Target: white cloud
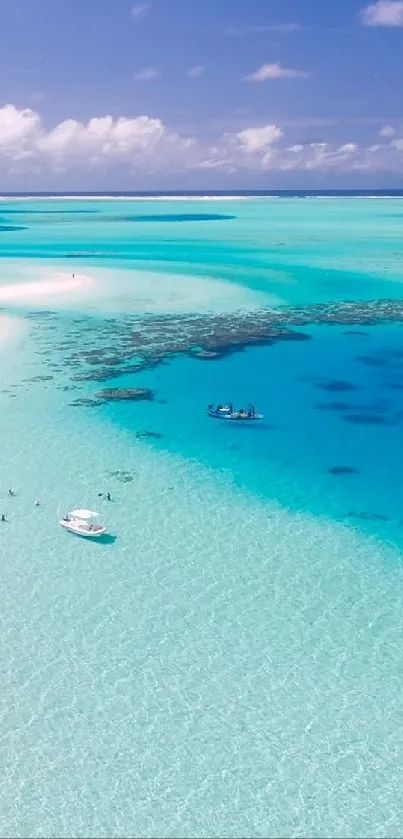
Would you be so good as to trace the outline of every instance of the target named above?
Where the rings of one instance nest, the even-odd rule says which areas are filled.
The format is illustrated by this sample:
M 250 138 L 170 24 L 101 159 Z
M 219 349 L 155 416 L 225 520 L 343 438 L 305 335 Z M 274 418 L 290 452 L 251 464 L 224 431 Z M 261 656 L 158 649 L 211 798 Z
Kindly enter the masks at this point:
M 6 151 L 11 155 L 22 151 L 26 145 L 33 141 L 39 132 L 41 120 L 38 114 L 34 111 L 30 109 L 18 109 L 12 104 L 0 108 L 0 152 Z
M 77 156 L 82 158 L 94 154 L 102 158 L 121 158 L 133 154 L 153 150 L 164 137 L 166 130 L 161 120 L 144 116 L 132 118 L 121 117 L 115 120 L 110 116 L 93 118 L 84 124 L 72 119 L 64 120 L 52 130 L 38 138 L 36 146 L 39 152 L 45 152 L 51 157 L 59 158 Z
M 280 138 L 282 135 L 282 130 L 273 124 L 268 124 L 270 125 L 244 129 L 237 133 L 235 137 L 239 142 L 241 147 L 247 154 L 263 150 Z
M 366 26 L 379 27 L 403 27 L 403 0 L 377 0 L 379 1 L 366 7 L 361 10 L 361 17 L 363 22 Z
M 288 144 L 281 128 L 273 123 L 256 126 L 249 126 L 217 135 L 211 144 L 202 138 L 181 135 L 171 130 L 157 117 L 143 115 L 115 118 L 110 115 L 94 117 L 83 123 L 71 117 L 50 128 L 46 128 L 37 112 L 30 109 L 20 109 L 10 104 L 0 108 L 0 172 L 11 176 L 29 173 L 40 177 L 45 170 L 57 173 L 69 171 L 79 172 L 98 167 L 104 172 L 117 166 L 125 167 L 128 176 L 135 173 L 188 172 L 196 170 L 219 171 L 229 174 L 244 171 L 255 172 L 270 171 L 275 172 L 296 171 L 371 172 L 378 171 L 392 172 L 401 177 L 403 173 L 403 139 L 398 137 L 367 146 L 359 146 L 353 142 L 337 143 L 329 142 Z
M 144 68 L 140 70 L 134 74 L 134 81 L 147 82 L 152 81 L 156 79 L 160 76 L 160 72 L 158 68 L 152 67 Z
M 196 65 L 194 66 L 189 68 L 187 72 L 187 76 L 192 79 L 197 78 L 204 74 L 205 68 L 203 65 Z
M 143 2 L 136 4 L 132 7 L 131 12 L 131 16 L 136 19 L 144 17 L 147 15 L 151 7 L 151 3 L 147 2 Z
M 384 125 L 379 132 L 380 137 L 393 137 L 396 132 L 394 128 L 393 127 L 389 125 Z
M 264 64 L 254 72 L 244 77 L 244 81 L 257 82 L 263 82 L 267 80 L 298 78 L 309 78 L 310 74 L 309 72 L 303 70 L 283 68 L 279 62 L 269 64 Z

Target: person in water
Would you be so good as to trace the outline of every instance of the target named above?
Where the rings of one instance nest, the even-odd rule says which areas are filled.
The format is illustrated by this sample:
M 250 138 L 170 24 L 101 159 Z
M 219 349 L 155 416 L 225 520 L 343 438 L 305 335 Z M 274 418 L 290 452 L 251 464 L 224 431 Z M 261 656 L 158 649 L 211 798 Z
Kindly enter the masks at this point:
M 108 501 L 109 501 L 113 500 L 111 499 L 111 495 L 109 491 L 108 490 L 106 497 Z
M 9 496 L 14 496 L 15 494 L 15 492 L 10 488 L 8 492 Z
M 1 520 L 2 522 L 6 522 L 6 518 L 4 514 L 1 515 Z

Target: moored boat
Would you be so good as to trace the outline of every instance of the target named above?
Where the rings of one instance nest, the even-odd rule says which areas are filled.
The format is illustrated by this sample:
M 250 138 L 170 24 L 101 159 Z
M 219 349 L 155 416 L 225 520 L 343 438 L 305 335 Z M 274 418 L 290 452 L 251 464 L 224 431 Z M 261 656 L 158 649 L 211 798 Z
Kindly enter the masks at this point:
M 65 514 L 59 522 L 60 526 L 69 531 L 77 535 L 87 538 L 97 538 L 106 533 L 106 528 L 102 525 L 92 522 L 91 520 L 99 515 L 97 512 L 85 509 L 77 509 Z
M 261 420 L 264 418 L 263 414 L 257 413 L 253 405 L 249 405 L 248 410 L 241 409 L 237 410 L 234 410 L 232 405 L 223 406 L 219 405 L 216 407 L 212 404 L 208 406 L 207 413 L 211 418 L 222 419 L 229 421 L 252 421 Z

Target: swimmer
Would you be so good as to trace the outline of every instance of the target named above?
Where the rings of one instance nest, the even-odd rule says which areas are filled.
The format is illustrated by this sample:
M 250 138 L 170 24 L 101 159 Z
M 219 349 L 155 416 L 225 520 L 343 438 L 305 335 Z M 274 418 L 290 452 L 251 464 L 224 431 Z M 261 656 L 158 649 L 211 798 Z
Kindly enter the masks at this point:
M 2 522 L 6 522 L 6 518 L 4 514 L 1 515 L 1 520 Z
M 38 506 L 36 507 L 40 506 L 40 501 L 38 498 L 35 502 L 35 506 Z
M 109 501 L 113 500 L 111 498 L 110 492 L 108 492 L 106 496 L 107 500 Z
M 15 496 L 15 492 L 10 488 L 8 492 L 9 496 Z

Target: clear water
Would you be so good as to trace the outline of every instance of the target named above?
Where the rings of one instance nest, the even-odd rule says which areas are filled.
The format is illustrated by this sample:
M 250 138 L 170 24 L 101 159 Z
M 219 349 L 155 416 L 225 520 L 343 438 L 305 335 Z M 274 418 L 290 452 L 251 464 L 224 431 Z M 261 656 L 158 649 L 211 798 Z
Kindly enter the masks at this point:
M 399 297 L 403 276 L 399 250 L 401 201 L 306 200 L 210 202 L 181 202 L 180 214 L 231 214 L 235 219 L 166 220 L 178 214 L 177 202 L 5 201 L 0 207 L 1 225 L 27 228 L 2 232 L 1 286 L 46 279 L 62 272 L 89 275 L 95 282 L 83 292 L 10 301 L 3 309 L 16 318 L 15 336 L 0 345 L 1 506 L 8 520 L 0 525 L 1 589 L 1 717 L 0 834 L 22 836 L 399 836 L 403 830 L 402 627 L 403 604 L 401 478 L 403 402 L 401 326 L 307 327 L 311 341 L 262 347 L 212 361 L 180 358 L 144 372 L 104 383 L 71 381 L 75 371 L 63 363 L 71 349 L 106 345 L 108 317 L 132 313 L 229 311 L 268 305 Z M 60 513 L 79 504 L 98 509 L 113 538 L 101 544 L 79 540 L 57 527 Z M 208 402 L 231 399 L 238 405 L 252 400 L 266 415 L 262 427 L 235 428 L 210 421 L 203 411 Z M 72 401 L 108 386 L 149 386 L 156 392 L 155 402 L 112 403 L 96 408 L 70 406 Z M 350 383 L 352 389 L 332 392 L 325 387 L 336 380 Z M 161 214 L 164 220 L 126 221 L 122 218 Z M 162 437 L 138 439 L 144 430 Z M 357 414 L 365 419 L 357 423 L 345 419 Z

